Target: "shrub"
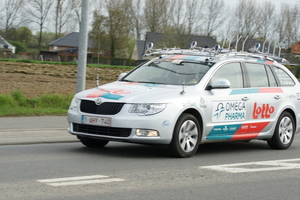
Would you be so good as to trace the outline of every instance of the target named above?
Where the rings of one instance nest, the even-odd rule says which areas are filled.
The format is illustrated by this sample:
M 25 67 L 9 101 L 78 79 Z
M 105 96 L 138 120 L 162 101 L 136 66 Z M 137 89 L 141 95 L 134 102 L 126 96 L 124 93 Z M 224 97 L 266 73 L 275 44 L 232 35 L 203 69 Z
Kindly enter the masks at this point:
M 17 48 L 16 49 L 15 53 L 18 54 L 20 52 L 26 52 L 26 48 L 24 44 L 20 42 L 10 41 L 8 42 Z

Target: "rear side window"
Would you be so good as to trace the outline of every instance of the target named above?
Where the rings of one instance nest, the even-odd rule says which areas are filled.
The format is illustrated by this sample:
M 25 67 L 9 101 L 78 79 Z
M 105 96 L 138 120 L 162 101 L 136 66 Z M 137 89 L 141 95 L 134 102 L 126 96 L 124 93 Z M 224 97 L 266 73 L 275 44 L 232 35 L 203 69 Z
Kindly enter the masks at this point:
M 278 78 L 280 86 L 291 86 L 295 85 L 295 84 L 292 78 L 283 70 L 279 68 L 275 67 L 273 67 L 273 69 L 275 73 Z
M 270 87 L 269 79 L 265 65 L 261 64 L 247 63 L 245 63 L 245 66 L 247 70 L 249 77 L 250 87 Z M 271 75 L 273 76 L 272 73 Z M 274 80 L 274 77 L 273 78 Z

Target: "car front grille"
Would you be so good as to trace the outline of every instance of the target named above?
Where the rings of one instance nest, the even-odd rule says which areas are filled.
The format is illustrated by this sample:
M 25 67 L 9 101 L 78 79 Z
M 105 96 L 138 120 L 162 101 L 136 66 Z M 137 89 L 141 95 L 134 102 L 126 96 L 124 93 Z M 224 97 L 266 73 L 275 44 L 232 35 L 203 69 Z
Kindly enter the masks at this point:
M 86 133 L 90 134 L 108 136 L 122 137 L 126 137 L 130 136 L 131 132 L 131 129 L 129 128 L 119 128 L 107 127 L 97 126 L 82 124 L 73 123 L 73 131 L 76 132 Z
M 94 101 L 84 100 L 82 100 L 80 106 L 81 113 L 82 112 L 93 114 L 111 115 L 115 115 L 115 114 L 119 113 L 122 108 L 124 104 L 125 103 L 119 103 L 105 102 L 99 105 L 96 105 Z

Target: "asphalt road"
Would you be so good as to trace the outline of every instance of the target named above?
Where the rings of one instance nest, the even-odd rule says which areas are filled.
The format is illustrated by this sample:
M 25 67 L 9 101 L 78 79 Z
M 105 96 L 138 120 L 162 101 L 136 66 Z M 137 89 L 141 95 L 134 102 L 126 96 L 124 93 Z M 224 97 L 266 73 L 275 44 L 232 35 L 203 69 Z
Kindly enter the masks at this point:
M 0 145 L 8 145 L 31 144 L 49 143 L 70 142 L 78 142 L 78 139 L 74 136 L 68 133 L 67 129 L 68 127 L 67 116 L 40 116 L 36 117 L 0 117 Z
M 23 200 L 73 199 L 77 200 L 104 199 L 116 200 L 121 199 L 184 199 L 219 200 L 278 199 L 298 200 L 300 195 L 300 135 L 297 135 L 293 145 L 287 150 L 270 150 L 265 141 L 260 141 L 208 144 L 200 146 L 199 150 L 192 158 L 182 159 L 168 157 L 164 150 L 148 146 L 110 142 L 104 149 L 90 149 L 85 147 L 78 142 L 70 143 L 23 145 L 10 145 L 0 146 L 0 200 L 18 199 Z

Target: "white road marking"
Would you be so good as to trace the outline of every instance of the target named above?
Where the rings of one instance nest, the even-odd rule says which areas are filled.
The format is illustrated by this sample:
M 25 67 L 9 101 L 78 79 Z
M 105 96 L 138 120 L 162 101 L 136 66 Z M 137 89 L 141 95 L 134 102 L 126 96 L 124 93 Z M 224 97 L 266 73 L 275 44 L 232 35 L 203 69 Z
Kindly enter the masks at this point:
M 47 182 L 45 183 L 54 182 L 61 182 L 65 181 L 80 180 L 91 179 L 102 178 L 106 178 L 109 176 L 99 175 L 93 175 L 91 176 L 86 176 L 74 177 L 58 178 L 53 179 L 49 179 L 37 180 L 40 182 Z
M 114 178 L 107 179 L 108 177 L 109 176 L 101 175 L 91 175 L 93 176 L 88 176 L 70 177 L 63 178 L 45 179 L 37 180 L 38 182 L 45 183 L 48 185 L 53 186 L 60 186 L 75 185 L 86 184 L 105 183 L 121 181 L 124 181 L 124 179 Z
M 299 169 L 300 167 L 300 158 L 298 159 L 291 159 L 281 160 L 265 161 L 241 163 L 229 164 L 220 165 L 202 166 L 198 167 L 201 169 L 208 169 L 234 173 L 256 172 L 263 171 L 284 170 L 291 169 Z

